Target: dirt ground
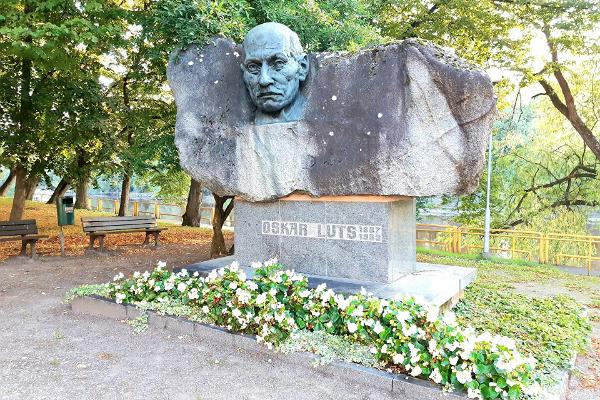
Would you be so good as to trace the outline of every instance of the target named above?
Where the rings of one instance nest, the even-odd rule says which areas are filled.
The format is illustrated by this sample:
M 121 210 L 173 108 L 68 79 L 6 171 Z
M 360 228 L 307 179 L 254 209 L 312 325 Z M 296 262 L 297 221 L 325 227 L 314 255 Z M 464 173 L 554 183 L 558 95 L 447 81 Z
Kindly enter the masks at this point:
M 157 261 L 166 261 L 169 267 L 179 267 L 207 259 L 209 248 L 208 240 L 192 245 L 188 243 L 167 243 L 157 250 L 143 249 L 136 245 L 111 247 L 110 256 L 42 256 L 37 261 L 12 258 L 0 264 L 0 399 L 300 399 L 394 399 L 390 393 L 369 389 L 359 382 L 342 380 L 317 368 L 292 366 L 286 363 L 284 355 L 273 353 L 267 356 L 232 348 L 224 348 L 186 336 L 176 336 L 153 328 L 137 336 L 126 322 L 73 314 L 63 300 L 66 290 L 82 284 L 107 282 L 118 272 L 129 273 L 153 268 Z M 588 355 L 580 357 L 570 387 L 569 400 L 599 399 L 597 382 L 600 365 L 600 342 L 596 339 L 594 348 Z

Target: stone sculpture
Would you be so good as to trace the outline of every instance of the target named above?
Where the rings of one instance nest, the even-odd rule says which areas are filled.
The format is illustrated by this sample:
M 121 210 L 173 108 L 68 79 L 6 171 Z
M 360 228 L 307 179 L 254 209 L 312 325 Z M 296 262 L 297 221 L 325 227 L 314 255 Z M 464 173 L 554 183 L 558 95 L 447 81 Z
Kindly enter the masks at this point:
M 173 58 L 168 69 L 169 82 L 177 104 L 176 142 L 182 166 L 209 189 L 221 195 L 234 195 L 249 201 L 273 200 L 297 192 L 312 196 L 379 195 L 422 196 L 466 193 L 475 189 L 483 168 L 483 157 L 496 102 L 491 83 L 487 75 L 449 53 L 429 44 L 411 40 L 350 53 L 325 53 L 305 55 L 296 34 L 282 24 L 267 23 L 252 29 L 241 46 L 230 40 L 219 38 L 202 47 L 192 47 Z
M 308 73 L 308 57 L 304 54 L 297 34 L 284 25 L 276 23 L 265 23 L 250 30 L 243 43 L 244 59 L 242 64 L 243 78 L 253 103 L 257 108 L 254 122 L 258 125 L 273 123 L 296 121 L 302 117 L 305 104 L 304 96 L 299 94 L 300 84 L 304 82 Z

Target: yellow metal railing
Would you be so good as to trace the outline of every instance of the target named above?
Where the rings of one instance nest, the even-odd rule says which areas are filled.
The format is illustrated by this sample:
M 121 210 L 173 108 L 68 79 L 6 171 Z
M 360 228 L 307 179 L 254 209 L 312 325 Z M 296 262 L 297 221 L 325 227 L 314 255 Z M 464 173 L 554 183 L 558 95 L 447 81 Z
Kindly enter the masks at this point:
M 595 263 L 600 261 L 600 236 L 552 233 L 545 233 L 523 230 L 491 229 L 490 234 L 490 250 L 496 255 L 507 258 L 516 258 L 545 263 L 582 267 L 586 267 L 589 275 Z M 454 253 L 472 253 L 481 252 L 484 232 L 482 228 L 427 224 L 417 224 L 417 245 L 440 249 Z
M 146 215 L 153 215 L 156 219 L 176 220 L 180 220 L 184 212 L 184 207 L 178 204 L 164 203 L 145 201 L 131 201 L 128 213 L 133 216 Z M 110 212 L 118 215 L 120 202 L 116 199 L 110 199 L 92 196 L 90 202 L 95 210 L 99 211 Z M 214 212 L 214 207 L 201 207 L 201 222 L 210 226 Z M 234 223 L 233 215 L 232 213 L 223 225 L 231 227 Z

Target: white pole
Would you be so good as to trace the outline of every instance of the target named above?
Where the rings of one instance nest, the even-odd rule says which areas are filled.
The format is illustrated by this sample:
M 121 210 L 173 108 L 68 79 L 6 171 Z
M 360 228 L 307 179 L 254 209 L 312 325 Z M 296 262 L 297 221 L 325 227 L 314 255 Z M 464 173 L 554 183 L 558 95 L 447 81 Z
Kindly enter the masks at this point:
M 490 222 L 491 218 L 490 203 L 491 179 L 492 163 L 492 132 L 490 131 L 489 141 L 488 148 L 488 162 L 487 179 L 486 202 L 484 229 L 483 258 L 490 258 Z

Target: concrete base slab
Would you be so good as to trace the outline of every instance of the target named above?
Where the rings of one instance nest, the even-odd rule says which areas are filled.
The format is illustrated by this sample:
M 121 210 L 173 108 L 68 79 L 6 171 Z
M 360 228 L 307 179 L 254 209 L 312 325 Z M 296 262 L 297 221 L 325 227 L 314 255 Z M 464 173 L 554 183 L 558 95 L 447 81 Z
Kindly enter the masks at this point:
M 443 311 L 453 307 L 462 298 L 465 288 L 475 279 L 476 273 L 475 269 L 455 266 L 417 263 L 415 272 L 405 276 L 391 283 L 376 283 L 372 282 L 305 274 L 308 278 L 310 287 L 315 287 L 325 282 L 328 287 L 339 293 L 358 293 L 363 287 L 377 297 L 391 299 L 404 296 L 411 296 L 433 305 Z M 229 256 L 190 265 L 185 268 L 191 273 L 198 271 L 201 276 L 206 276 L 210 271 L 230 265 L 235 260 L 235 256 Z M 254 273 L 251 267 L 244 266 L 245 273 L 250 279 Z

